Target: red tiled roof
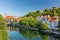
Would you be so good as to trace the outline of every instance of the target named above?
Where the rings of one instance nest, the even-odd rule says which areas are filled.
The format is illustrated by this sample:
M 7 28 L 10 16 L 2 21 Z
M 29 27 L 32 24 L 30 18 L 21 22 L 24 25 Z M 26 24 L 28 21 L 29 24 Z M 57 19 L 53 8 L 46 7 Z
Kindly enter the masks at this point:
M 53 22 L 54 21 L 53 18 L 50 18 L 50 22 Z
M 14 19 L 16 17 L 12 16 L 5 16 L 4 20 L 5 19 Z
M 53 20 L 56 20 L 58 18 L 53 18 Z
M 49 17 L 47 14 L 46 16 L 47 20 L 50 20 L 48 21 L 53 22 L 54 21 L 52 17 Z

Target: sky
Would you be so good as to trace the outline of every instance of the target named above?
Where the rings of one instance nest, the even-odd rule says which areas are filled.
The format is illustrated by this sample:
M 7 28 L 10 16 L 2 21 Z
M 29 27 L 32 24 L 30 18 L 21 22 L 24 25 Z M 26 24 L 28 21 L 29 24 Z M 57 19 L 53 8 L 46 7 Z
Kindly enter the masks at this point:
M 6 15 L 21 16 L 25 15 L 30 11 L 43 10 L 44 8 L 48 8 L 48 9 L 54 6 L 59 7 L 60 7 L 60 0 L 0 0 L 0 13 L 5 16 Z

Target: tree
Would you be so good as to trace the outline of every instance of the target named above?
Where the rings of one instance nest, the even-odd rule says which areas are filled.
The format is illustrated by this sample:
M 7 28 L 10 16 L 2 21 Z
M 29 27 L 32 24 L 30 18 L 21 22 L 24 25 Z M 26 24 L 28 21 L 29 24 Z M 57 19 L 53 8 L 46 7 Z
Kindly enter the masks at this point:
M 30 16 L 30 18 L 29 23 L 30 27 L 36 27 L 38 23 L 37 19 L 33 18 L 35 17 Z
M 34 16 L 35 14 L 35 12 L 30 12 L 26 15 L 30 16 Z
M 19 23 L 20 25 L 29 26 L 29 24 L 28 20 L 29 22 L 28 18 L 21 18 L 23 19 L 19 21 Z
M 41 21 L 39 29 L 41 30 L 48 29 L 48 25 L 46 23 L 42 22 Z
M 28 16 L 32 16 L 36 18 L 38 16 L 42 16 L 42 14 L 40 10 L 36 10 L 36 12 L 30 12 L 26 15 Z
M 42 15 L 50 15 L 50 10 L 46 8 L 46 9 L 43 10 Z
M 28 26 L 33 27 L 37 27 L 38 22 L 37 19 L 31 16 L 28 17 L 30 18 L 22 18 L 21 22 L 20 20 L 19 23 L 21 25 L 23 25 L 27 27 Z
M 2 15 L 0 13 L 0 40 L 8 40 L 7 30 L 6 32 L 5 28 L 7 26 Z
M 60 8 L 57 9 L 58 16 L 60 16 Z
M 57 10 L 57 8 L 56 7 L 52 7 L 52 14 L 50 15 L 55 16 L 57 16 L 58 15 Z
M 37 18 L 37 16 L 42 16 L 42 12 L 40 10 L 36 10 L 35 14 Z
M 44 12 L 49 12 L 49 10 L 50 9 L 46 8 L 45 7 Z
M 42 12 L 40 10 L 36 10 L 36 14 L 37 12 L 38 14 Z

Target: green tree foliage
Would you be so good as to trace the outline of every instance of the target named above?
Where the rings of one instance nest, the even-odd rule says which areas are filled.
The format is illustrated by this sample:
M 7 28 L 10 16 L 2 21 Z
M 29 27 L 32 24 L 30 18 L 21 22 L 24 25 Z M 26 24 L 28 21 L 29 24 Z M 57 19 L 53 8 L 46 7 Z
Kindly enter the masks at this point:
M 35 16 L 35 12 L 30 12 L 26 15 L 29 16 Z
M 6 32 L 5 28 L 7 26 L 2 15 L 0 13 L 0 40 L 8 40 L 7 30 Z
M 29 16 L 34 16 L 32 17 L 42 16 L 42 14 L 40 10 L 36 10 L 36 12 L 30 12 L 26 15 Z
M 60 16 L 60 8 L 57 9 L 58 16 Z
M 47 9 L 44 9 L 42 14 L 44 15 L 48 15 L 49 13 L 49 9 L 45 8 Z
M 29 26 L 32 27 L 36 27 L 38 22 L 37 19 L 33 18 L 35 17 L 29 16 L 29 18 L 22 18 L 22 20 L 18 23 L 21 25 Z
M 47 8 L 43 10 L 45 11 L 43 12 L 49 12 L 49 9 Z
M 22 18 L 21 22 L 20 20 L 19 23 L 21 25 L 29 26 L 29 24 L 28 20 L 29 22 L 28 18 Z
M 38 23 L 37 19 L 33 18 L 35 17 L 30 16 L 30 18 L 29 23 L 31 27 L 36 27 Z
M 56 7 L 52 7 L 51 13 L 52 17 L 55 16 L 57 16 L 58 15 L 57 10 L 57 8 Z
M 40 10 L 36 10 L 36 15 L 35 13 L 36 17 L 38 16 L 42 16 L 42 12 Z
M 46 23 L 42 22 L 41 21 L 39 29 L 41 30 L 48 29 L 48 25 Z
M 28 16 L 32 16 L 35 17 L 45 15 L 50 15 L 51 17 L 59 15 L 57 16 L 60 16 L 60 8 L 54 7 L 50 8 L 52 9 L 45 8 L 41 14 L 41 11 L 39 10 L 34 11 L 36 12 L 30 12 L 26 15 Z

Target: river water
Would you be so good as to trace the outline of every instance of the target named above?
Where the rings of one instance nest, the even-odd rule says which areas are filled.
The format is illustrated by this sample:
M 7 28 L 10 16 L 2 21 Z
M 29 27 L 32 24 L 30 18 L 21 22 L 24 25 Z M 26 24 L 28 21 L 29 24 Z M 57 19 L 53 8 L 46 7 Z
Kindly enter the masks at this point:
M 9 40 L 60 40 L 58 39 L 57 39 L 51 36 L 40 34 L 36 31 L 23 30 L 22 29 L 18 31 L 12 30 L 14 31 L 8 31 Z

